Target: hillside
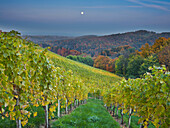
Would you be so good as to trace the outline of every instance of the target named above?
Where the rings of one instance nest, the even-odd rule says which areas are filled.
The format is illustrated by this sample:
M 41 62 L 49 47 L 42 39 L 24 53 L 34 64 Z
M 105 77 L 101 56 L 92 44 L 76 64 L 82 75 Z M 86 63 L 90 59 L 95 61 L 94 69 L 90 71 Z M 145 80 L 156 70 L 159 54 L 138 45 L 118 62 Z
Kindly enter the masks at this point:
M 122 78 L 112 73 L 102 70 L 95 68 L 92 67 L 78 62 L 71 60 L 61 56 L 49 51 L 48 54 L 48 55 L 53 61 L 55 66 L 61 67 L 65 69 L 66 70 L 72 70 L 74 74 L 81 78 L 88 86 L 92 87 L 94 85 L 100 86 L 111 85 L 110 83 L 115 83 L 121 80 Z
M 128 45 L 137 49 L 139 48 L 146 43 L 152 45 L 156 39 L 160 37 L 164 37 L 166 38 L 170 37 L 170 33 L 159 33 L 144 31 L 137 31 L 135 32 L 131 32 L 120 34 L 116 34 L 104 36 L 95 37 L 81 38 L 79 40 L 79 38 L 67 40 L 58 41 L 50 42 L 55 46 L 61 46 L 65 48 L 68 48 L 76 50 L 84 53 L 91 54 L 91 56 L 98 55 L 102 50 L 112 48 L 119 46 Z
M 27 39 L 33 41 L 35 43 L 45 42 L 52 41 L 60 40 L 73 39 L 74 37 L 61 36 L 57 36 L 43 35 L 45 36 L 41 35 L 34 35 L 36 36 L 32 35 L 24 35 L 21 37 L 26 38 L 27 36 Z
M 166 38 L 170 37 L 170 32 L 159 33 L 143 30 L 138 30 L 140 31 L 122 33 L 102 36 L 93 36 L 95 35 L 82 36 L 73 38 L 73 36 L 70 40 L 70 37 L 60 38 L 54 38 L 48 37 L 50 38 L 42 38 L 44 36 L 41 36 L 41 38 L 35 36 L 28 36 L 28 38 L 36 43 L 41 44 L 42 47 L 48 46 L 52 47 L 53 50 L 52 51 L 56 53 L 58 52 L 53 47 L 55 46 L 79 51 L 79 52 L 88 54 L 92 56 L 97 56 L 102 50 L 109 49 L 120 46 L 127 45 L 128 45 L 137 49 L 138 49 L 143 45 L 146 43 L 153 45 L 154 41 L 160 37 L 164 37 Z

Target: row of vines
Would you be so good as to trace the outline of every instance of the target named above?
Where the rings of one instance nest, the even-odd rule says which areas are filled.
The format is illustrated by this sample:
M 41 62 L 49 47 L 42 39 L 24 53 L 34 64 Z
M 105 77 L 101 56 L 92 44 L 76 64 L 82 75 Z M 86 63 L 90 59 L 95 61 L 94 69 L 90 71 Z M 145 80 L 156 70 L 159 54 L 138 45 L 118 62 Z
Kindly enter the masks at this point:
M 0 36 L 0 97 L 0 112 L 2 119 L 9 116 L 11 120 L 16 120 L 17 128 L 21 128 L 21 127 L 26 125 L 31 114 L 35 116 L 37 115 L 37 112 L 31 113 L 33 112 L 27 108 L 31 105 L 36 107 L 43 106 L 45 113 L 45 120 L 46 124 L 45 125 L 46 128 L 49 126 L 49 119 L 54 116 L 54 111 L 56 111 L 56 107 L 58 107 L 58 117 L 60 117 L 60 108 L 65 106 L 66 110 L 66 113 L 68 113 L 68 106 L 87 99 L 88 92 L 87 88 L 82 81 L 78 76 L 74 76 L 71 70 L 67 71 L 59 67 L 55 67 L 51 60 L 49 60 L 46 54 L 48 49 L 42 50 L 37 46 L 33 43 L 22 38 L 19 33 L 15 31 L 12 31 L 8 33 L 1 33 Z M 64 106 L 62 106 L 61 101 L 64 102 Z
M 107 108 L 111 109 L 112 112 L 113 110 L 113 117 L 115 113 L 118 117 L 118 109 L 120 110 L 121 114 L 121 122 L 123 125 L 123 116 L 125 113 L 129 114 L 129 122 L 128 127 L 130 128 L 131 119 L 131 115 L 134 115 L 140 117 L 139 122 L 137 122 L 141 124 L 141 127 L 148 127 L 150 122 L 157 128 L 161 127 L 162 128 L 168 128 L 170 125 L 170 100 L 169 96 L 170 92 L 170 72 L 167 72 L 165 67 L 152 67 L 154 68 L 150 68 L 151 72 L 152 73 L 147 73 L 142 77 L 144 78 L 131 79 L 125 80 L 127 79 L 123 79 L 120 83 L 115 85 L 111 88 L 106 89 L 104 95 L 103 99 L 106 104 Z M 115 112 L 114 114 L 115 110 L 116 108 L 116 114 Z

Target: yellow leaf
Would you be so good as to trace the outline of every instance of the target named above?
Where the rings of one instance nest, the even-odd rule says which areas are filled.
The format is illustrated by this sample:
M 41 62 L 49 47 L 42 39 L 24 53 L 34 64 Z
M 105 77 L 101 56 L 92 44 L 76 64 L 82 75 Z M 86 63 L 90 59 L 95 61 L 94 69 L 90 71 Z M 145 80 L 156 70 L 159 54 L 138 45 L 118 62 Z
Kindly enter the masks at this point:
M 18 98 L 18 95 L 15 95 L 15 98 Z
M 49 103 L 50 102 L 46 101 L 44 102 L 44 106 L 48 105 Z
M 8 113 L 10 114 L 10 120 L 15 120 L 15 117 L 16 113 L 12 112 Z
M 27 124 L 28 120 L 24 120 L 26 121 L 21 121 L 22 126 L 25 126 Z
M 3 114 L 5 110 L 2 108 L 2 112 Z
M 147 124 L 148 124 L 146 120 L 144 123 L 144 128 L 147 128 Z
M 14 110 L 14 106 L 9 106 L 9 110 L 12 111 Z
M 45 104 L 43 100 L 42 102 L 42 106 L 45 106 Z
M 12 120 L 15 120 L 15 117 L 12 117 Z
M 37 116 L 37 112 L 36 111 L 33 115 L 34 117 Z
M 34 106 L 38 107 L 39 105 L 38 104 L 34 104 Z
M 54 113 L 52 113 L 52 117 L 55 117 Z
M 8 112 L 4 115 L 7 117 L 9 116 Z

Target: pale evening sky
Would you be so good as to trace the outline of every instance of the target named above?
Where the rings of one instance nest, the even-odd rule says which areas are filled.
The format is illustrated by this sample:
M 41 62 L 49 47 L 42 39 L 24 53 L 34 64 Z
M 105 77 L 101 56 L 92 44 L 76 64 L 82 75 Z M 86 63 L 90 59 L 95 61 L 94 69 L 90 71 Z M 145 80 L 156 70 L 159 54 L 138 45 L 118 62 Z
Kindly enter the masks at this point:
M 4 31 L 17 30 L 23 34 L 44 35 L 66 35 L 70 36 L 85 35 L 100 35 L 118 33 L 137 30 L 142 29 L 159 32 L 170 32 L 170 0 L 0 0 L 0 28 Z M 85 12 L 82 16 L 81 12 Z

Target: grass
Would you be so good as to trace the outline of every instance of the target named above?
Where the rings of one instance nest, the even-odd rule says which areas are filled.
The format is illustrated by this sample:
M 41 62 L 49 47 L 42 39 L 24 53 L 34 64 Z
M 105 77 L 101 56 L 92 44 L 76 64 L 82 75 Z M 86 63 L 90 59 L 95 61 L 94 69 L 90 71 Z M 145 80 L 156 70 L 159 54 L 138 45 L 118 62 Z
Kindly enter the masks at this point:
M 77 108 L 69 115 L 67 115 L 63 117 L 52 123 L 52 128 L 60 127 L 63 128 L 120 128 L 120 126 L 112 117 L 103 106 L 103 102 L 99 100 L 95 99 L 89 99 L 85 105 L 82 105 Z
M 139 128 L 140 126 L 140 124 L 138 124 L 138 121 L 140 118 L 134 115 L 132 115 L 131 118 L 131 126 L 130 124 L 131 128 Z M 129 115 L 128 114 L 124 114 L 123 118 L 124 122 L 126 125 L 127 127 L 128 125 L 128 121 Z M 151 124 L 147 127 L 150 128 L 155 128 L 155 126 L 154 125 L 150 123 Z M 121 118 L 120 109 L 118 113 L 118 118 L 120 119 Z M 115 108 L 115 112 L 116 114 L 116 110 Z
M 15 128 L 16 126 L 16 121 L 12 120 L 11 121 L 9 117 L 4 119 L 1 119 L 1 115 L 0 117 L 0 128 Z

